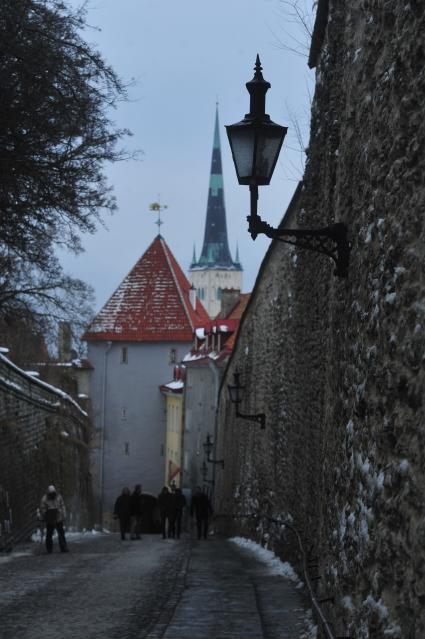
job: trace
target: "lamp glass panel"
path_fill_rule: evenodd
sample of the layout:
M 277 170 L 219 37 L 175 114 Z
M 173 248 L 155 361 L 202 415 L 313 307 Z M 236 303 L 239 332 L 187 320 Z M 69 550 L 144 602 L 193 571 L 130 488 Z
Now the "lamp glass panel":
M 240 127 L 229 131 L 229 137 L 231 141 L 232 151 L 238 177 L 246 179 L 252 177 L 255 137 L 255 129 L 248 127 Z
M 238 404 L 242 401 L 245 388 L 244 386 L 236 385 L 232 386 L 228 384 L 228 388 L 231 402 L 237 404 Z
M 278 157 L 282 140 L 282 131 L 276 128 L 268 130 L 263 128 L 264 129 L 258 130 L 257 137 L 255 168 L 255 176 L 259 182 L 262 181 L 269 183 L 272 176 L 273 170 Z

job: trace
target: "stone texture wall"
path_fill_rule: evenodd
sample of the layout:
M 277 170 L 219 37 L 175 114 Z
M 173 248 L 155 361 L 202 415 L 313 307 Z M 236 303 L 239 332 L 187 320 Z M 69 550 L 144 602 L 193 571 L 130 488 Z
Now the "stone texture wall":
M 400 3 L 394 0 L 354 0 L 329 3 L 329 20 L 317 65 L 310 145 L 303 189 L 291 214 L 299 227 L 318 227 L 334 222 L 347 223 L 352 247 L 349 279 L 334 279 L 331 259 L 274 243 L 264 261 L 220 394 L 218 453 L 228 460 L 222 474 L 217 473 L 216 510 L 225 513 L 271 513 L 291 519 L 300 531 L 305 545 L 318 558 L 319 596 L 334 596 L 335 604 L 323 604 L 338 633 L 361 638 L 425 637 L 425 422 L 424 418 L 425 288 L 424 276 L 425 134 L 423 107 L 425 95 L 425 4 L 421 2 Z M 227 530 L 268 540 L 282 555 L 297 563 L 297 557 L 290 533 L 252 518 L 228 521 Z M 235 420 L 225 386 L 238 366 L 248 394 L 241 408 L 245 412 L 267 412 L 266 431 L 244 420 Z
M 89 470 L 89 450 L 90 422 L 81 409 L 63 393 L 30 377 L 2 356 L 0 362 L 0 538 L 9 542 L 11 533 L 13 542 L 24 539 L 37 527 L 36 512 L 41 498 L 49 484 L 54 484 L 63 495 L 68 511 L 66 524 L 77 528 L 92 525 L 92 503 L 91 478 Z

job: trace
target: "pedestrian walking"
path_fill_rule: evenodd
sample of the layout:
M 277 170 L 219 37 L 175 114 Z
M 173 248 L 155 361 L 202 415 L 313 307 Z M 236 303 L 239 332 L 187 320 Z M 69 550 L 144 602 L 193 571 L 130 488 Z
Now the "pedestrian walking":
M 46 549 L 49 554 L 53 552 L 53 533 L 56 528 L 59 545 L 61 552 L 68 552 L 68 549 L 63 525 L 66 517 L 66 510 L 64 501 L 62 497 L 56 490 L 55 486 L 51 485 L 47 487 L 47 493 L 42 497 L 40 505 L 40 511 L 42 519 L 46 527 Z
M 176 489 L 174 484 L 169 495 L 167 508 L 168 530 L 168 538 L 172 538 L 175 539 L 176 535 L 176 526 L 177 508 Z
M 120 525 L 120 529 L 121 539 L 124 540 L 126 539 L 126 532 L 128 531 L 130 522 L 130 491 L 128 487 L 123 487 L 121 494 L 116 500 L 114 507 L 114 518 L 119 520 Z
M 158 496 L 158 505 L 160 513 L 161 529 L 163 539 L 165 539 L 167 535 L 166 533 L 167 525 L 167 521 L 169 513 L 169 509 L 170 495 L 168 487 L 165 485 L 161 492 Z
M 190 511 L 192 517 L 195 513 L 197 528 L 197 535 L 198 539 L 207 539 L 209 516 L 212 514 L 213 510 L 209 499 L 205 492 L 198 486 L 194 495 L 192 498 Z
M 183 510 L 187 503 L 186 498 L 183 494 L 181 488 L 176 488 L 174 496 L 175 502 L 176 513 L 175 518 L 175 526 L 177 539 L 180 539 Z
M 133 493 L 130 497 L 130 539 L 132 540 L 141 539 L 141 524 L 143 512 L 143 505 L 142 486 L 139 484 L 137 484 L 134 489 Z

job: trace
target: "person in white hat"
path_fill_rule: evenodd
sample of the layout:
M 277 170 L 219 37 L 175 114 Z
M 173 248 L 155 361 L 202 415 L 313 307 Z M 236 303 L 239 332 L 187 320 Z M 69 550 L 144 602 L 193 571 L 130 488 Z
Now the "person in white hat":
M 66 515 L 66 510 L 63 498 L 56 490 L 55 486 L 49 485 L 47 489 L 47 493 L 42 497 L 40 507 L 40 512 L 46 527 L 46 548 L 48 553 L 52 553 L 53 549 L 53 531 L 57 529 L 59 545 L 61 552 L 68 552 L 68 549 L 63 525 Z

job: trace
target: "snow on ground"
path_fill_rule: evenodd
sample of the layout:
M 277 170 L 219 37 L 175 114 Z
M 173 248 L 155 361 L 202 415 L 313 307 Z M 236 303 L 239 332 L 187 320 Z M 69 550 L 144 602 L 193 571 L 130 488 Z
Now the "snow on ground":
M 302 588 L 304 584 L 298 576 L 291 565 L 287 562 L 283 562 L 276 556 L 274 552 L 263 547 L 259 544 L 248 539 L 240 537 L 229 538 L 231 542 L 251 553 L 268 568 L 270 574 L 285 577 L 294 583 L 297 589 Z M 317 639 L 318 628 L 313 621 L 312 611 L 307 609 L 305 620 L 305 630 L 299 639 Z
M 283 576 L 295 583 L 297 588 L 303 587 L 303 583 L 295 572 L 291 565 L 287 562 L 282 562 L 273 552 L 250 540 L 240 537 L 235 537 L 230 539 L 230 541 L 256 555 L 257 558 L 269 568 L 270 574 Z
M 94 530 L 94 529 L 79 531 L 69 531 L 65 529 L 65 534 L 67 541 L 85 541 L 91 539 L 96 536 L 100 536 L 109 533 L 109 531 L 105 529 L 101 531 Z M 31 535 L 31 541 L 35 543 L 40 543 L 42 533 L 40 529 L 38 529 Z M 55 539 L 57 535 L 56 530 L 52 538 Z M 43 532 L 43 540 L 45 534 Z
M 5 554 L 1 554 L 0 557 L 0 565 L 1 565 L 11 560 L 22 557 L 27 556 L 33 555 L 32 551 L 15 551 L 17 552 L 12 552 Z

